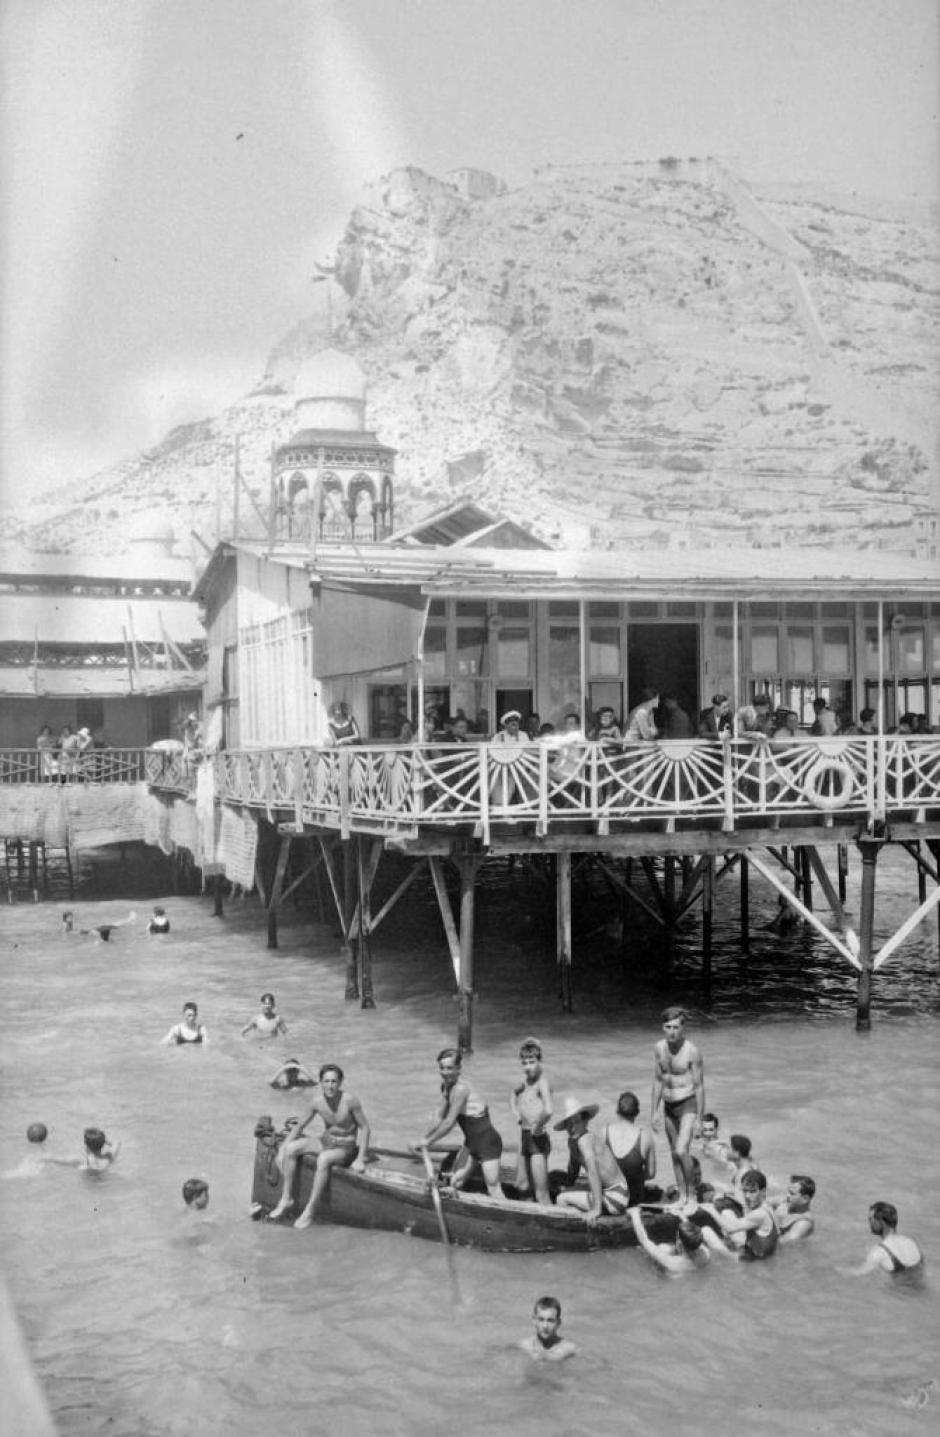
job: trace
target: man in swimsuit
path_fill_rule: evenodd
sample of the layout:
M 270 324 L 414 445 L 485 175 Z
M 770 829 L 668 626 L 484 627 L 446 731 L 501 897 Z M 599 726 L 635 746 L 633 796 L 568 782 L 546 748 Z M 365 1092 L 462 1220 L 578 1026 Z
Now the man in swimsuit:
M 513 1089 L 510 1098 L 511 1109 L 520 1126 L 520 1147 L 516 1183 L 520 1195 L 527 1196 L 534 1191 L 536 1201 L 543 1205 L 549 1205 L 551 1201 L 548 1183 L 548 1160 L 551 1142 L 547 1129 L 553 1113 L 552 1096 L 549 1080 L 541 1065 L 542 1051 L 537 1039 L 529 1037 L 524 1040 L 519 1054 L 524 1081 Z
M 897 1233 L 898 1215 L 896 1207 L 890 1203 L 879 1201 L 870 1206 L 868 1217 L 870 1231 L 880 1239 L 870 1250 L 864 1263 L 855 1272 L 857 1276 L 873 1271 L 884 1271 L 895 1274 L 922 1269 L 924 1261 L 923 1255 L 915 1240 Z
M 284 1021 L 276 1012 L 276 1002 L 273 993 L 262 994 L 260 1001 L 261 1009 L 260 1013 L 246 1024 L 241 1031 L 241 1036 L 245 1036 L 254 1029 L 260 1036 L 275 1036 L 287 1034 L 287 1027 Z
M 702 1204 L 702 1211 L 715 1217 L 729 1241 L 727 1246 L 708 1226 L 702 1225 L 704 1240 L 713 1251 L 724 1251 L 745 1260 L 762 1260 L 773 1255 L 777 1247 L 779 1235 L 773 1210 L 767 1202 L 767 1186 L 765 1174 L 753 1168 L 742 1178 L 742 1193 L 745 1211 L 741 1217 L 725 1209 L 720 1210 L 712 1204 Z
M 561 1321 L 561 1306 L 559 1300 L 551 1295 L 536 1300 L 533 1311 L 535 1334 L 520 1343 L 521 1349 L 534 1359 L 540 1361 L 560 1361 L 572 1356 L 577 1352 L 576 1345 L 559 1335 Z
M 704 1239 L 702 1230 L 693 1222 L 681 1218 L 677 1224 L 676 1235 L 672 1243 L 654 1242 L 646 1231 L 643 1221 L 642 1212 L 639 1207 L 631 1207 L 629 1214 L 639 1244 L 660 1267 L 672 1274 L 694 1271 L 707 1265 L 710 1259 L 710 1251 Z
M 803 1175 L 791 1175 L 785 1196 L 777 1200 L 769 1198 L 780 1235 L 780 1242 L 789 1244 L 809 1236 L 814 1230 L 815 1223 L 809 1209 L 816 1190 L 816 1183 L 811 1177 Z
M 171 1045 L 196 1044 L 206 1044 L 208 1040 L 206 1027 L 198 1022 L 198 1012 L 197 1005 L 193 1002 L 188 1002 L 183 1005 L 183 1021 L 173 1026 L 161 1041 L 162 1044 Z
M 598 1111 L 598 1104 L 581 1105 L 576 1097 L 565 1098 L 564 1118 L 553 1126 L 556 1131 L 567 1131 L 572 1158 L 578 1158 L 586 1171 L 588 1189 L 566 1189 L 557 1194 L 556 1205 L 585 1212 L 588 1225 L 593 1226 L 600 1217 L 623 1215 L 630 1205 L 630 1189 L 607 1142 L 596 1148 L 588 1124 Z M 576 1170 L 573 1160 L 569 1165 L 569 1174 Z
M 304 1229 L 311 1225 L 318 1205 L 329 1183 L 331 1168 L 336 1165 L 349 1166 L 356 1172 L 364 1173 L 370 1134 L 369 1123 L 358 1098 L 343 1092 L 343 1070 L 334 1064 L 326 1063 L 319 1071 L 320 1093 L 314 1097 L 309 1111 L 281 1147 L 277 1160 L 283 1174 L 283 1189 L 280 1201 L 268 1216 L 272 1219 L 280 1218 L 294 1207 L 293 1182 L 297 1164 L 305 1153 L 317 1153 L 317 1162 L 310 1199 L 294 1223 L 295 1228 Z M 304 1129 L 318 1115 L 325 1125 L 318 1148 L 312 1136 L 304 1136 Z
M 500 1162 L 503 1146 L 501 1137 L 493 1125 L 485 1101 L 462 1075 L 462 1053 L 458 1048 L 446 1047 L 439 1052 L 437 1060 L 441 1081 L 442 1103 L 438 1119 L 424 1137 L 412 1149 L 416 1151 L 431 1146 L 457 1126 L 461 1128 L 467 1159 L 462 1163 L 458 1157 L 451 1184 L 455 1190 L 463 1186 L 475 1167 L 481 1167 L 488 1194 L 499 1199 L 504 1196 L 500 1182 Z
M 705 1108 L 704 1065 L 699 1049 L 684 1035 L 685 1013 L 681 1007 L 667 1007 L 661 1015 L 664 1037 L 655 1045 L 651 1108 L 651 1124 L 654 1132 L 659 1131 L 663 1118 L 681 1198 L 688 1202 L 694 1195 L 695 1179 L 690 1150 L 692 1137 L 700 1131 Z

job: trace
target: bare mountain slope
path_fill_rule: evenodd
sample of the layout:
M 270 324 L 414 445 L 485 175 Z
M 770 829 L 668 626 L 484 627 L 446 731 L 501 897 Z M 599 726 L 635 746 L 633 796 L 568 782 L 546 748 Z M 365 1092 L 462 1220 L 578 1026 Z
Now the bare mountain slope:
M 940 352 L 940 257 L 935 228 L 800 197 L 762 200 L 714 161 L 544 169 L 526 186 L 473 201 L 455 186 L 412 169 L 395 172 L 375 185 L 350 218 L 333 270 L 346 298 L 329 341 L 320 320 L 303 321 L 275 348 L 257 393 L 212 419 L 176 430 L 150 454 L 95 477 L 57 526 L 83 547 L 112 543 L 131 512 L 172 506 L 185 526 L 214 538 L 220 486 L 229 510 L 235 436 L 241 434 L 241 471 L 265 509 L 270 445 L 291 435 L 292 379 L 299 361 L 327 342 L 354 354 L 369 378 L 369 426 L 398 450 L 398 517 L 403 523 L 471 483 L 474 495 L 556 542 L 603 547 L 705 545 L 883 547 L 914 553 L 936 515 L 938 356 Z M 53 530 L 43 521 L 22 534 L 33 544 L 49 540 Z

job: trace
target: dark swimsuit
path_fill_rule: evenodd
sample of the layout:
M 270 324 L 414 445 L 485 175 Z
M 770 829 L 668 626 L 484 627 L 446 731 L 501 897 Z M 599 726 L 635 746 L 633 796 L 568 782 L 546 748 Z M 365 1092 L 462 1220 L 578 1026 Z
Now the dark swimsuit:
M 195 1037 L 184 1037 L 178 1029 L 174 1036 L 176 1045 L 191 1044 L 201 1044 L 203 1041 L 203 1035 L 200 1030 Z
M 638 1134 L 633 1146 L 621 1157 L 613 1155 L 629 1189 L 630 1205 L 634 1207 L 643 1201 L 645 1193 L 646 1162 L 640 1151 L 640 1134 Z M 606 1141 L 610 1147 L 609 1136 Z
M 741 1254 L 742 1258 L 749 1260 L 761 1260 L 770 1256 L 776 1251 L 779 1235 L 775 1222 L 770 1233 L 761 1236 L 754 1230 L 748 1231 Z
M 681 1124 L 681 1120 L 684 1114 L 696 1112 L 696 1100 L 694 1095 L 689 1095 L 674 1102 L 664 1100 L 664 1114 L 678 1129 Z
M 923 1260 L 921 1256 L 915 1263 L 910 1265 L 903 1263 L 886 1243 L 882 1242 L 879 1244 L 890 1258 L 892 1263 L 892 1273 L 908 1273 L 913 1272 L 921 1267 Z
M 479 1116 L 458 1115 L 457 1121 L 462 1131 L 467 1149 L 471 1156 L 481 1162 L 497 1159 L 501 1156 L 503 1149 L 502 1139 L 490 1120 L 488 1110 L 484 1109 L 483 1113 Z

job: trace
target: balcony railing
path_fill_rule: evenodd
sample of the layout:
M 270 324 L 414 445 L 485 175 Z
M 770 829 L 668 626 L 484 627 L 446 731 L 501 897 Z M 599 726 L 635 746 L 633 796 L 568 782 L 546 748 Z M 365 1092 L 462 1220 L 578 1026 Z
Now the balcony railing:
M 414 833 L 421 827 L 468 829 L 487 842 L 492 825 L 528 823 L 541 835 L 587 824 L 599 833 L 630 824 L 653 823 L 668 831 L 699 826 L 730 831 L 797 818 L 828 823 L 849 819 L 866 824 L 903 813 L 917 817 L 932 808 L 940 820 L 940 736 L 891 735 L 766 742 L 667 741 L 606 746 L 595 743 L 368 745 L 352 748 L 291 747 L 221 752 L 210 759 L 215 798 L 302 824 Z M 0 783 L 127 783 L 145 780 L 153 788 L 185 795 L 194 792 L 200 761 L 188 754 L 148 749 L 108 749 L 86 754 L 67 772 L 51 770 L 36 750 L 0 750 Z

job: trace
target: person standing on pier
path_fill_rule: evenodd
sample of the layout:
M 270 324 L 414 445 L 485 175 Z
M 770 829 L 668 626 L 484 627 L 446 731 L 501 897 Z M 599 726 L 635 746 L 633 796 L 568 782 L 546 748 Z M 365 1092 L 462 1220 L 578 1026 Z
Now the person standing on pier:
M 685 1014 L 683 1008 L 673 1006 L 665 1009 L 661 1015 L 664 1037 L 657 1042 L 654 1052 L 654 1072 L 651 1101 L 651 1124 L 654 1132 L 659 1131 L 664 1122 L 681 1199 L 688 1201 L 694 1197 L 695 1175 L 690 1149 L 692 1138 L 700 1133 L 705 1108 L 704 1063 L 697 1046 L 685 1037 Z

